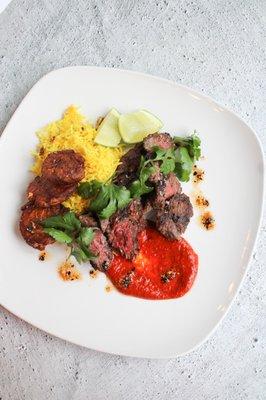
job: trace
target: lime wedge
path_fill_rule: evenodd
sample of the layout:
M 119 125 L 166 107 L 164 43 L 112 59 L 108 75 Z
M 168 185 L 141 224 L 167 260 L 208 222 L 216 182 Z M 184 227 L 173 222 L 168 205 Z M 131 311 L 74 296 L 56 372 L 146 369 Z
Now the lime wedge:
M 115 147 L 120 143 L 121 139 L 121 138 L 118 127 L 118 121 L 120 116 L 119 112 L 115 109 L 111 109 L 105 117 L 101 123 L 97 130 L 97 134 L 95 138 L 95 143 L 103 145 L 109 147 Z
M 124 142 L 129 143 L 134 143 L 141 142 L 147 135 L 152 134 L 156 132 L 162 128 L 163 124 L 159 119 L 149 112 L 145 110 L 139 110 L 139 111 L 131 113 L 121 115 L 118 124 L 120 133 Z

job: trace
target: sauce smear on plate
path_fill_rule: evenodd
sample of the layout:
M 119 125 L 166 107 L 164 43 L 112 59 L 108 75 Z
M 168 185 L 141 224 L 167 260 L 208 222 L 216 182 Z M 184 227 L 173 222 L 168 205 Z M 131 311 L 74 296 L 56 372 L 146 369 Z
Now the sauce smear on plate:
M 149 228 L 144 230 L 139 234 L 138 238 L 140 250 L 136 258 L 132 260 L 128 260 L 120 255 L 116 255 L 109 268 L 107 274 L 116 288 L 121 292 L 125 294 L 137 297 L 149 299 L 169 299 L 183 296 L 192 286 L 196 276 L 198 268 L 198 257 L 190 245 L 182 238 L 175 240 L 169 240 L 153 229 Z

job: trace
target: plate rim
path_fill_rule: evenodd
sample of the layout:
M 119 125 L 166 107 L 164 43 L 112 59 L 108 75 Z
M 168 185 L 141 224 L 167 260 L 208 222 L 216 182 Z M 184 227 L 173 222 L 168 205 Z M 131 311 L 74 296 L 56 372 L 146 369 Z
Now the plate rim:
M 234 117 L 235 117 L 246 127 L 247 127 L 255 140 L 259 150 L 262 163 L 262 168 L 261 172 L 262 178 L 262 197 L 260 203 L 259 217 L 256 223 L 257 227 L 256 234 L 250 255 L 246 264 L 246 267 L 233 296 L 224 313 L 219 320 L 209 332 L 206 336 L 195 345 L 189 349 L 178 354 L 166 356 L 153 356 L 133 355 L 123 351 L 118 353 L 118 352 L 103 349 L 84 345 L 78 343 L 74 340 L 66 338 L 64 335 L 58 335 L 45 328 L 43 328 L 23 317 L 12 310 L 12 305 L 10 309 L 8 303 L 0 299 L 0 305 L 9 312 L 34 327 L 54 337 L 76 345 L 82 347 L 108 354 L 117 355 L 135 358 L 158 359 L 171 359 L 186 355 L 197 350 L 201 346 L 213 335 L 229 312 L 241 288 L 250 266 L 250 262 L 252 258 L 258 239 L 262 223 L 263 212 L 265 199 L 265 161 L 263 148 L 259 137 L 256 133 L 253 128 L 248 125 L 241 116 L 222 105 L 210 96 L 203 94 L 192 88 L 169 79 L 150 74 L 132 70 L 117 68 L 86 65 L 77 65 L 73 66 L 67 66 L 50 71 L 37 80 L 23 98 L 12 114 L 12 115 L 4 128 L 0 137 L 0 147 L 6 132 L 16 113 L 23 105 L 26 99 L 37 85 L 51 75 L 66 70 L 73 70 L 82 69 L 92 71 L 115 71 L 145 78 L 152 79 L 166 83 L 178 88 L 181 88 L 202 98 L 216 105 Z

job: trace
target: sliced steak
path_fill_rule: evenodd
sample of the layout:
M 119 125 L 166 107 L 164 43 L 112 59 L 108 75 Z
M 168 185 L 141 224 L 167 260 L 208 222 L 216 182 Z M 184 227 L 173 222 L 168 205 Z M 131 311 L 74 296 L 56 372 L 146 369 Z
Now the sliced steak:
M 159 184 L 160 180 L 162 179 L 163 175 L 160 171 L 160 166 L 158 162 L 154 162 L 155 172 L 152 173 L 149 178 L 149 181 L 154 184 L 154 185 Z
M 110 264 L 113 258 L 113 253 L 108 243 L 106 238 L 100 229 L 95 229 L 94 233 L 94 237 L 91 244 L 90 245 L 90 249 L 93 254 L 98 257 L 94 260 L 91 260 L 91 264 L 92 264 L 94 268 L 98 269 L 104 272 L 107 271 Z
M 97 222 L 92 215 L 88 214 L 84 214 L 79 216 L 79 221 L 80 219 L 81 224 L 87 227 L 96 227 L 98 226 Z
M 141 156 L 143 152 L 143 147 L 142 143 L 138 143 L 132 148 L 121 158 L 120 163 L 117 168 L 115 174 L 114 183 L 121 186 L 128 186 L 137 178 L 137 174 L 141 160 Z
M 123 209 L 118 211 L 110 218 L 108 226 L 106 232 L 110 245 L 116 250 L 120 252 L 124 257 L 128 259 L 132 259 L 136 254 L 138 250 L 138 244 L 137 237 L 139 232 L 145 228 L 146 222 L 144 218 L 142 205 L 139 199 L 134 199 L 128 206 Z
M 50 153 L 45 159 L 42 165 L 42 176 L 54 182 L 61 183 L 70 184 L 77 183 L 84 178 L 85 174 L 85 166 L 84 158 L 79 154 L 72 150 L 63 150 Z
M 163 207 L 159 208 L 155 210 L 155 224 L 157 229 L 166 237 L 170 239 L 177 239 L 180 235 L 184 233 L 193 214 L 193 209 L 190 201 L 188 196 L 184 194 L 176 194 L 166 201 Z
M 154 209 L 152 201 L 150 199 L 146 199 L 146 200 L 143 207 L 143 218 L 144 218 L 149 221 L 154 221 Z
M 94 236 L 92 241 L 89 247 L 90 251 L 98 258 L 90 261 L 93 267 L 102 271 L 106 272 L 113 258 L 113 253 L 108 243 L 106 238 L 103 233 L 98 227 L 97 221 L 89 214 L 85 214 L 78 217 L 83 226 L 95 228 L 94 231 Z
M 103 220 L 99 220 L 99 222 L 101 229 L 104 233 L 106 232 L 109 226 L 109 219 L 105 219 Z
M 146 137 L 143 142 L 144 148 L 147 152 L 152 152 L 154 148 L 154 147 L 158 147 L 162 149 L 169 149 L 173 147 L 174 147 L 174 142 L 171 136 L 167 133 L 154 133 L 156 134 L 151 134 Z
M 126 217 L 124 220 L 118 221 L 112 225 L 109 231 L 108 236 L 109 241 L 112 247 L 123 255 L 126 259 L 132 259 L 136 254 L 138 249 L 137 236 L 140 230 L 138 224 L 130 219 Z
M 59 205 L 43 208 L 37 207 L 32 203 L 28 203 L 22 207 L 22 212 L 19 227 L 20 227 L 20 231 L 25 241 L 31 246 L 36 249 L 43 251 L 45 248 L 45 246 L 51 244 L 55 242 L 53 238 L 44 232 L 42 227 L 41 222 L 45 219 L 52 216 L 58 215 L 64 212 L 65 208 Z
M 153 205 L 154 207 L 163 206 L 164 202 L 168 199 L 176 194 L 181 193 L 181 186 L 179 181 L 174 173 L 172 172 L 167 175 L 161 173 L 158 165 L 155 172 L 150 176 L 149 180 L 153 185 L 155 189 L 155 193 L 151 194 Z
M 75 184 L 68 185 L 64 184 L 60 184 L 51 181 L 43 177 L 37 176 L 29 185 L 27 191 L 27 196 L 29 201 L 35 203 L 36 206 L 41 207 L 49 207 L 54 205 L 58 205 L 67 199 L 75 192 L 77 185 Z
M 172 172 L 165 176 L 164 176 L 161 185 L 160 183 L 156 189 L 156 192 L 157 190 L 159 196 L 162 196 L 164 200 L 166 200 L 175 195 L 179 193 L 181 193 L 181 186 L 179 181 L 175 174 Z
M 166 206 L 169 211 L 173 216 L 180 217 L 186 217 L 191 218 L 193 215 L 193 209 L 189 198 L 186 194 L 182 193 L 174 196 L 167 202 Z

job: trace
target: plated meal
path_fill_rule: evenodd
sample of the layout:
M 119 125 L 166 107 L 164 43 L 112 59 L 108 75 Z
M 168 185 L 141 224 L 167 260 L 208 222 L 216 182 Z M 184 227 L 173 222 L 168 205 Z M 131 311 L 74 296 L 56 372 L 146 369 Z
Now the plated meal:
M 262 208 L 264 172 L 262 150 L 256 134 L 236 115 L 213 100 L 191 89 L 163 79 L 130 71 L 93 67 L 69 67 L 54 71 L 41 78 L 24 98 L 4 130 L 0 142 L 0 180 L 3 189 L 0 198 L 1 261 L 0 266 L 0 303 L 9 311 L 40 329 L 56 336 L 91 349 L 129 356 L 160 358 L 176 357 L 194 349 L 208 337 L 228 311 L 246 273 L 260 224 Z M 201 137 L 201 155 L 197 154 L 186 163 L 179 161 L 181 147 L 190 147 L 176 142 L 164 162 L 164 153 L 143 148 L 149 136 L 154 139 L 166 131 L 173 137 L 190 138 L 195 135 Z M 167 199 L 155 199 L 160 195 L 157 181 L 153 179 L 150 168 L 155 168 L 166 184 L 173 173 L 182 188 Z M 128 171 L 134 182 L 119 182 L 118 168 L 123 165 L 123 160 L 134 154 L 133 148 L 142 147 L 140 160 L 144 163 Z M 107 249 L 111 258 L 107 270 L 92 243 L 97 237 L 103 240 L 98 247 Z M 184 232 L 186 221 L 179 219 L 183 227 L 178 226 L 172 199 L 180 199 L 186 220 L 190 220 Z M 60 171 L 52 165 L 55 153 L 68 150 Z M 181 254 L 182 245 L 187 260 L 188 248 L 194 258 L 186 264 L 182 258 L 177 260 L 176 253 Z M 23 217 L 28 235 L 29 246 L 24 240 L 19 228 Z M 136 137 L 140 123 L 145 126 L 144 136 Z M 141 113 L 136 126 L 136 113 L 139 109 L 150 110 Z M 185 284 L 176 278 L 186 271 Z M 137 226 L 144 225 L 135 242 Z M 166 237 L 170 233 L 179 234 L 178 239 Z M 180 298 L 190 286 L 189 275 L 194 282 L 188 292 Z M 146 186 L 152 190 L 148 193 L 140 194 Z M 45 183 L 47 190 L 40 191 L 40 183 Z M 189 177 L 189 181 L 182 180 L 181 172 Z M 91 217 L 85 226 L 84 215 Z M 120 244 L 127 226 L 125 241 Z M 119 111 L 113 110 L 107 119 L 111 106 Z M 149 300 L 155 297 L 169 300 Z M 139 209 L 145 218 L 138 217 Z M 69 107 L 72 103 L 82 108 Z M 163 160 L 154 160 L 161 155 Z M 192 205 L 193 216 L 189 217 Z M 63 167 L 67 159 L 68 168 Z M 143 166 L 144 175 L 139 172 Z M 97 270 L 97 262 L 102 271 Z M 26 204 L 25 210 L 19 210 Z
M 32 170 L 36 176 L 26 190 L 27 201 L 21 208 L 20 231 L 25 241 L 34 248 L 42 252 L 50 245 L 56 242 L 67 245 L 68 255 L 61 268 L 61 276 L 67 280 L 75 280 L 81 275 L 74 267 L 74 263 L 87 263 L 95 269 L 105 273 L 119 291 L 125 294 L 148 299 L 167 299 L 183 296 L 192 286 L 198 271 L 198 256 L 183 236 L 193 214 L 193 209 L 189 196 L 182 191 L 181 182 L 188 182 L 192 176 L 194 180 L 203 179 L 195 164 L 201 155 L 200 140 L 196 133 L 185 137 L 172 136 L 168 133 L 160 132 L 163 124 L 157 117 L 145 110 L 122 114 L 112 108 L 107 115 L 98 119 L 95 128 L 85 120 L 75 107 L 70 106 L 61 120 L 51 123 L 38 132 L 39 143 L 34 154 L 35 161 Z M 199 206 L 209 206 L 208 201 L 198 194 L 196 202 Z M 204 223 L 208 230 L 215 223 L 210 215 Z M 45 253 L 41 253 L 40 259 L 45 259 Z

